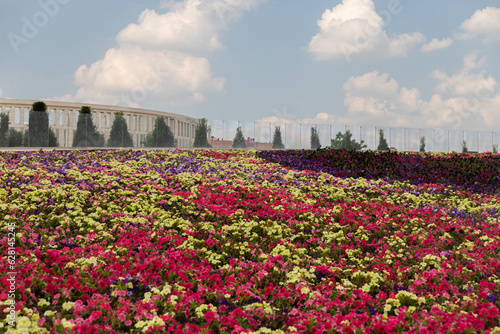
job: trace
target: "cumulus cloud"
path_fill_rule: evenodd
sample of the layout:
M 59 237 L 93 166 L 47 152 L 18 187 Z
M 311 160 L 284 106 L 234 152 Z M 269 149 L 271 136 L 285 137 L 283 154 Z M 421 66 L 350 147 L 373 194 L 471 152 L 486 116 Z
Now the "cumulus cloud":
M 416 45 L 425 42 L 425 36 L 418 32 L 401 34 L 389 37 L 384 30 L 384 19 L 376 12 L 373 0 L 345 0 L 331 10 L 327 9 L 317 23 L 320 29 L 319 33 L 313 37 L 309 44 L 308 49 L 318 60 L 344 58 L 348 61 L 355 59 L 360 59 L 377 57 L 382 58 L 406 56 L 409 50 Z M 391 8 L 394 16 L 402 10 Z M 391 13 L 387 11 L 385 16 L 390 17 Z
M 475 96 L 486 91 L 491 92 L 495 90 L 496 86 L 496 81 L 494 77 L 486 75 L 486 71 L 484 69 L 479 72 L 474 72 L 472 71 L 482 67 L 487 62 L 485 57 L 479 59 L 477 52 L 473 52 L 464 57 L 464 67 L 460 72 L 450 76 L 443 72 L 438 70 L 436 70 L 431 73 L 431 77 L 437 81 L 437 84 L 434 91 L 438 93 L 453 96 Z
M 487 7 L 477 11 L 468 19 L 463 22 L 460 28 L 461 28 L 462 32 L 457 34 L 457 38 L 465 40 L 475 38 L 479 36 L 483 37 L 484 42 L 500 41 L 500 8 L 492 7 Z
M 500 93 L 495 78 L 487 76 L 482 68 L 486 59 L 478 57 L 476 53 L 471 53 L 464 57 L 463 69 L 456 74 L 452 75 L 437 71 L 432 72 L 432 76 L 436 82 L 435 92 L 428 100 L 422 98 L 419 89 L 412 87 L 401 87 L 395 78 L 391 78 L 389 73 L 369 72 L 359 76 L 351 77 L 343 84 L 345 113 L 341 115 L 319 114 L 312 118 L 291 120 L 283 120 L 275 116 L 264 119 L 262 121 L 278 123 L 302 123 L 356 126 L 375 126 L 421 128 L 466 129 L 495 129 L 496 124 L 500 124 Z
M 118 33 L 116 38 L 118 46 L 108 50 L 103 58 L 92 64 L 80 66 L 75 74 L 75 84 L 79 87 L 76 94 L 63 96 L 55 99 L 62 100 L 93 102 L 137 107 L 149 96 L 168 96 L 171 104 L 203 101 L 207 93 L 220 92 L 224 90 L 225 79 L 216 76 L 212 71 L 208 57 L 211 52 L 223 48 L 222 35 L 228 28 L 230 23 L 236 20 L 248 10 L 255 8 L 266 0 L 183 0 L 183 1 L 163 1 L 161 6 L 168 11 L 162 14 L 148 9 L 142 12 L 137 23 L 131 24 Z
M 131 24 L 118 34 L 117 39 L 120 44 L 129 43 L 151 47 L 167 48 L 185 52 L 201 52 L 212 51 L 222 48 L 221 34 L 228 29 L 228 25 L 239 18 L 244 12 L 257 7 L 264 0 L 218 0 L 214 1 L 202 0 L 187 0 L 182 2 L 164 2 L 163 7 L 168 8 L 169 12 L 162 14 L 152 10 L 146 10 L 141 14 L 137 23 Z
M 453 43 L 453 40 L 450 38 L 448 38 L 441 40 L 434 38 L 431 41 L 423 45 L 421 49 L 421 52 L 429 52 L 450 47 Z

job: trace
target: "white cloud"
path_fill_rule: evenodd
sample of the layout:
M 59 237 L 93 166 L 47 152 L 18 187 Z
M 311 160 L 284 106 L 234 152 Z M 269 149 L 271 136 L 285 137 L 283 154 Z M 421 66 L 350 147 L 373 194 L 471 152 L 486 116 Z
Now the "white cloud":
M 482 36 L 484 42 L 500 41 L 500 8 L 492 7 L 487 7 L 481 10 L 478 10 L 468 19 L 463 22 L 461 26 L 462 33 L 457 34 L 457 38 L 465 40 Z
M 88 66 L 82 64 L 75 73 L 75 84 L 79 87 L 76 94 L 63 96 L 54 99 L 122 105 L 136 107 L 149 96 L 166 96 L 171 104 L 203 101 L 206 93 L 224 91 L 225 79 L 217 77 L 212 71 L 207 55 L 223 46 L 221 39 L 223 32 L 228 29 L 228 24 L 236 20 L 248 10 L 255 8 L 266 0 L 184 0 L 182 1 L 164 1 L 161 6 L 169 10 L 163 14 L 148 9 L 142 12 L 137 23 L 131 24 L 118 33 L 117 38 L 118 46 L 108 50 L 102 59 Z
M 211 70 L 209 61 L 205 58 L 195 57 L 172 51 L 163 51 L 145 50 L 137 46 L 131 46 L 108 50 L 104 58 L 88 67 L 84 64 L 75 72 L 75 82 L 80 88 L 72 100 L 90 100 L 96 102 L 137 107 L 148 96 L 162 96 L 196 102 L 202 101 L 204 97 L 203 92 L 215 92 L 223 90 L 225 80 L 214 76 Z
M 397 35 L 388 37 L 384 29 L 384 19 L 376 12 L 373 0 L 345 0 L 331 10 L 327 9 L 317 23 L 320 29 L 319 33 L 313 37 L 309 44 L 308 51 L 314 54 L 316 60 L 343 58 L 350 62 L 352 58 L 361 59 L 368 56 L 372 59 L 376 57 L 382 58 L 406 56 L 410 48 L 425 41 L 424 35 L 418 32 Z M 387 15 L 391 15 L 387 10 Z
M 153 10 L 145 10 L 140 16 L 138 23 L 131 24 L 118 34 L 117 39 L 120 44 L 130 43 L 144 46 L 166 48 L 184 52 L 201 52 L 212 51 L 222 48 L 221 34 L 228 29 L 228 24 L 239 18 L 246 11 L 257 7 L 264 0 L 218 0 L 214 1 L 202 0 L 187 0 L 182 2 L 164 2 L 163 6 L 169 9 L 168 13 L 160 14 Z
M 449 47 L 453 44 L 453 40 L 450 38 L 448 38 L 441 40 L 434 38 L 431 41 L 423 45 L 421 49 L 421 52 L 430 52 L 435 50 L 444 49 Z
M 420 91 L 416 88 L 401 87 L 397 81 L 388 74 L 375 71 L 358 76 L 350 77 L 343 85 L 346 113 L 342 115 L 319 114 L 311 119 L 284 120 L 274 116 L 262 120 L 268 122 L 324 124 L 355 126 L 378 126 L 416 128 L 471 129 L 494 130 L 500 122 L 500 92 L 494 78 L 486 76 L 481 68 L 485 63 L 485 58 L 478 58 L 476 53 L 471 53 L 464 58 L 464 67 L 459 73 L 451 76 L 439 71 L 433 72 L 433 78 L 437 81 L 435 91 L 429 100 L 422 99 Z
M 473 52 L 464 57 L 464 68 L 458 73 L 450 76 L 443 72 L 435 69 L 430 76 L 438 82 L 434 90 L 435 92 L 452 96 L 471 96 L 482 95 L 485 91 L 490 92 L 494 92 L 496 85 L 495 77 L 487 76 L 485 70 L 475 73 L 471 71 L 481 68 L 486 63 L 486 58 L 478 59 L 477 53 Z

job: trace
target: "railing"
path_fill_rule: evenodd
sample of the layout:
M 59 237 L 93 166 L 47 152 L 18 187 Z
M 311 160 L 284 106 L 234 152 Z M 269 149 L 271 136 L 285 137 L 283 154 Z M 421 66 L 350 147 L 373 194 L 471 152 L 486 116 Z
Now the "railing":
M 268 149 L 273 147 L 273 139 L 276 128 L 280 128 L 282 141 L 286 149 L 311 149 L 311 127 L 316 129 L 321 147 L 329 147 L 338 134 L 351 133 L 353 141 L 366 145 L 365 149 L 377 150 L 380 140 L 380 130 L 382 130 L 389 147 L 402 151 L 419 151 L 423 137 L 426 152 L 462 152 L 464 143 L 469 152 L 483 152 L 494 151 L 500 142 L 500 131 L 474 131 L 364 126 L 348 126 L 333 124 L 318 124 L 287 122 L 208 120 L 208 142 L 214 148 L 231 148 L 238 128 L 240 128 L 247 148 Z M 40 148 L 44 147 L 75 148 L 121 147 L 128 148 L 165 147 L 192 148 L 194 141 L 194 131 L 192 127 L 176 128 L 174 124 L 140 123 L 131 127 L 126 117 L 116 115 L 111 122 L 101 122 L 89 114 L 79 114 L 78 119 L 55 125 L 46 113 L 33 113 L 30 117 L 28 124 L 10 126 L 3 116 L 0 122 L 0 147 L 23 147 Z
M 214 138 L 214 143 L 228 142 L 234 139 L 238 127 L 240 127 L 244 137 L 251 146 L 255 143 L 272 145 L 276 127 L 280 127 L 281 137 L 286 149 L 311 149 L 311 128 L 316 128 L 321 147 L 329 147 L 339 132 L 343 135 L 348 131 L 352 134 L 352 139 L 359 143 L 363 142 L 367 149 L 377 150 L 380 140 L 380 130 L 382 130 L 388 146 L 400 151 L 420 151 L 421 138 L 424 138 L 426 152 L 462 152 L 464 141 L 468 152 L 491 152 L 500 142 L 500 131 L 478 131 L 435 129 L 364 126 L 349 126 L 333 124 L 322 124 L 279 122 L 265 122 L 261 121 L 253 122 L 243 121 L 209 120 L 210 137 Z

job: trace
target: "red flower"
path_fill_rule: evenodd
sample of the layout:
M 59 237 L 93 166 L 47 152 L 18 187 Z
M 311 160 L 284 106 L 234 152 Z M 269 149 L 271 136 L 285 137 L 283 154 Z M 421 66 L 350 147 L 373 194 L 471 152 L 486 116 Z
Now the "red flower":
M 92 318 L 95 319 L 99 319 L 101 317 L 102 313 L 103 312 L 97 311 L 93 311 L 91 315 Z
M 209 323 L 213 321 L 214 319 L 214 313 L 210 310 L 206 312 L 204 316 L 206 321 L 208 322 L 206 323 Z

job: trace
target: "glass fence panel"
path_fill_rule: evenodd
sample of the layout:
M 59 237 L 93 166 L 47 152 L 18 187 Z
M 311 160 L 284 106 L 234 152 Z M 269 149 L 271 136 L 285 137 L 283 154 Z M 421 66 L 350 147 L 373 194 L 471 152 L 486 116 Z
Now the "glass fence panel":
M 263 143 L 272 143 L 272 126 L 271 122 L 267 122 L 257 121 L 255 124 L 256 142 Z
M 476 131 L 439 129 L 428 129 L 364 126 L 347 126 L 339 124 L 307 123 L 299 123 L 292 120 L 285 120 L 278 122 L 223 120 L 207 120 L 207 140 L 213 148 L 231 148 L 239 127 L 245 148 L 272 149 L 276 128 L 280 130 L 282 143 L 285 149 L 311 149 L 311 128 L 317 134 L 320 147 L 343 148 L 362 147 L 367 150 L 377 150 L 379 145 L 381 129 L 388 146 L 401 151 L 419 152 L 423 141 L 425 152 L 462 152 L 464 143 L 469 152 L 490 152 L 498 149 L 500 142 L 500 131 Z M 115 148 L 144 148 L 151 147 L 166 148 L 170 147 L 193 148 L 196 126 L 189 122 L 166 117 L 118 115 L 101 113 L 82 114 L 75 110 L 58 110 L 53 116 L 48 112 L 25 111 L 17 124 L 8 123 L 10 115 L 4 112 L 0 121 L 0 147 L 25 147 L 98 148 L 104 147 Z
M 480 144 L 479 136 L 479 132 L 477 131 L 461 131 L 462 133 L 462 141 L 464 141 L 466 147 L 469 152 L 479 152 L 479 142 Z M 461 144 L 460 151 L 457 152 L 462 152 L 462 146 Z
M 404 135 L 404 146 L 403 151 L 406 151 L 415 152 L 419 151 L 420 141 L 419 129 L 413 128 L 405 128 Z
M 433 137 L 434 145 L 434 152 L 448 152 L 450 151 L 449 144 L 449 137 L 448 132 L 450 131 L 440 128 L 436 128 L 438 129 L 434 129 Z
M 371 126 L 361 126 L 360 129 L 360 139 L 359 143 L 367 146 L 363 149 L 371 150 L 375 150 L 377 146 L 376 144 L 378 135 L 376 131 L 376 128 Z

